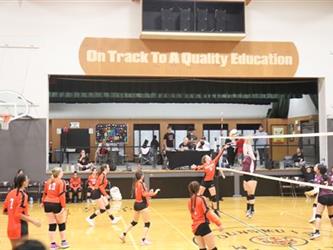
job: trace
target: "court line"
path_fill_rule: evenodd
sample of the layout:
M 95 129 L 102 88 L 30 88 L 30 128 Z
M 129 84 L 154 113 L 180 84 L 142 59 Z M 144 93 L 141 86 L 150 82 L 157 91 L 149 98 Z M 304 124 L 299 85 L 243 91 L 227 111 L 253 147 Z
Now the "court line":
M 176 226 L 168 221 L 166 218 L 155 209 L 151 207 L 149 208 L 155 213 L 166 223 L 177 231 L 185 240 L 186 241 L 190 243 L 192 245 L 194 245 L 194 243 Z
M 235 220 L 245 226 L 253 229 L 257 231 L 266 236 L 270 236 L 269 234 L 263 231 L 255 226 L 254 226 L 243 221 L 242 220 L 235 217 L 222 211 L 219 211 L 223 214 Z M 298 249 L 292 246 L 288 246 L 291 249 L 296 250 Z
M 128 235 L 132 244 L 136 250 L 137 250 L 139 249 L 130 231 L 127 235 Z M 126 226 L 127 226 L 123 217 L 121 217 L 122 225 L 123 223 L 124 228 L 126 228 Z

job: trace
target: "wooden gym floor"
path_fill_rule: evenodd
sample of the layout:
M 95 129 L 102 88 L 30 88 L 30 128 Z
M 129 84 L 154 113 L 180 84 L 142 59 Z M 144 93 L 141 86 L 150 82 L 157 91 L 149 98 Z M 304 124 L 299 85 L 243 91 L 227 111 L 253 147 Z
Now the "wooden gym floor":
M 312 231 L 312 225 L 308 223 L 312 208 L 312 202 L 303 198 L 259 197 L 257 199 L 255 216 L 251 219 L 245 218 L 245 198 L 227 198 L 221 203 L 223 212 L 222 219 L 224 227 L 224 232 L 217 232 L 214 226 L 210 227 L 214 230 L 218 249 L 249 249 L 253 250 L 270 249 L 305 249 L 318 250 L 333 249 L 333 231 L 328 219 L 326 210 L 323 216 L 321 237 L 313 241 L 309 240 L 308 233 Z M 123 217 L 117 225 L 113 226 L 106 215 L 98 216 L 95 227 L 89 227 L 84 219 L 92 212 L 92 208 L 88 211 L 84 210 L 85 204 L 68 204 L 70 213 L 68 220 L 68 240 L 72 250 L 96 250 L 119 249 L 125 250 L 134 249 L 145 249 L 149 250 L 156 249 L 185 250 L 198 249 L 192 241 L 193 236 L 190 227 L 191 222 L 187 208 L 187 199 L 157 199 L 152 201 L 151 210 L 151 228 L 149 237 L 153 244 L 145 247 L 140 246 L 140 240 L 143 225 L 142 221 L 129 233 L 125 244 L 120 243 L 118 236 L 131 220 L 133 200 L 125 200 L 113 203 L 112 207 L 117 210 L 116 214 Z M 39 239 L 48 245 L 47 222 L 41 208 L 36 203 L 30 210 L 31 215 L 40 219 L 43 224 L 41 228 L 36 228 L 30 224 L 30 238 Z M 0 215 L 0 250 L 10 250 L 10 245 L 6 235 L 7 220 L 6 216 Z

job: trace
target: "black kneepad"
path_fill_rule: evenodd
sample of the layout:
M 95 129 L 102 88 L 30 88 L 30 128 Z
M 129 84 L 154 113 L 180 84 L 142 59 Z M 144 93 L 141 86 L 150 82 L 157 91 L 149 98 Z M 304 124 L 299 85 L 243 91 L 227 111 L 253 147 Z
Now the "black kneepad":
M 135 224 L 136 226 L 138 222 L 134 221 L 132 221 L 131 224 L 134 228 Z
M 329 215 L 329 219 L 333 219 L 333 215 Z
M 149 228 L 150 226 L 150 222 L 146 222 L 144 225 L 144 227 L 145 227 Z
M 198 249 L 201 250 L 208 250 L 205 248 L 201 248 L 203 249 Z
M 110 209 L 110 204 L 109 204 L 105 207 L 107 211 L 108 210 Z
M 315 203 L 314 202 L 313 207 L 317 207 L 317 204 Z
M 215 247 L 210 250 L 217 250 L 217 247 Z
M 213 195 L 213 197 L 212 195 L 210 199 L 212 202 L 216 202 L 217 201 L 216 196 L 217 195 Z
M 254 200 L 255 199 L 255 195 L 249 195 L 248 198 L 248 200 Z
M 53 223 L 55 224 L 49 224 L 49 231 L 51 232 L 55 232 L 57 227 L 57 224 Z
M 66 230 L 66 224 L 64 223 L 60 224 L 58 224 L 59 230 L 61 232 Z
M 100 209 L 100 213 L 102 214 L 107 210 L 104 209 Z
M 323 217 L 319 214 L 316 214 L 315 217 L 317 219 L 321 219 Z

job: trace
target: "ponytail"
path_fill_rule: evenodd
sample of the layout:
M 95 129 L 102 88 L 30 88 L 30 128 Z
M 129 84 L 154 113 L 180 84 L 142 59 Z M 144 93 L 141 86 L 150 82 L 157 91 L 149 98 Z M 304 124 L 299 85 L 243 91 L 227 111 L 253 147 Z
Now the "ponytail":
M 191 198 L 191 213 L 194 213 L 196 205 L 197 196 L 198 190 L 199 192 L 200 184 L 196 181 L 192 181 L 188 186 L 188 190 L 190 194 Z

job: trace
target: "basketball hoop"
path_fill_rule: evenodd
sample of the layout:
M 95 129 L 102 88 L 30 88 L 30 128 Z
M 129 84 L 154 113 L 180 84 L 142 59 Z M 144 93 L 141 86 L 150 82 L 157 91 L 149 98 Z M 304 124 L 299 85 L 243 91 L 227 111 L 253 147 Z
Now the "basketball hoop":
M 4 114 L 0 115 L 0 129 L 3 130 L 8 130 L 9 128 L 9 124 L 11 121 L 12 115 L 8 114 Z

